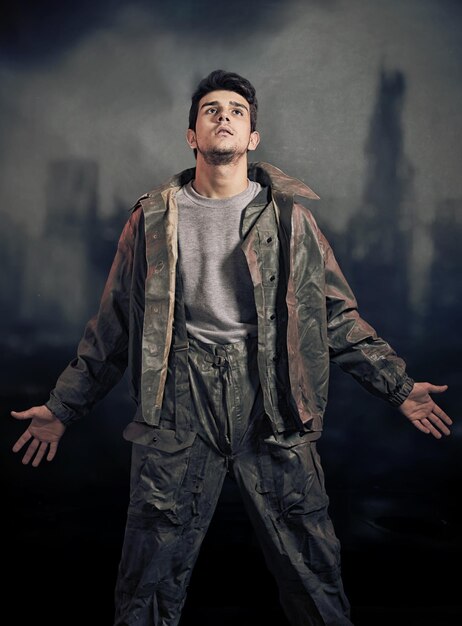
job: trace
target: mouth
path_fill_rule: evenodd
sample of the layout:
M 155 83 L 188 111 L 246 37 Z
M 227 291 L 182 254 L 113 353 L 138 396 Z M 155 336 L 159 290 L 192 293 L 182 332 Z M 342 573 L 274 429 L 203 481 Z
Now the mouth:
M 224 127 L 220 127 L 216 132 L 215 134 L 218 136 L 232 136 L 233 134 L 233 133 L 230 128 Z

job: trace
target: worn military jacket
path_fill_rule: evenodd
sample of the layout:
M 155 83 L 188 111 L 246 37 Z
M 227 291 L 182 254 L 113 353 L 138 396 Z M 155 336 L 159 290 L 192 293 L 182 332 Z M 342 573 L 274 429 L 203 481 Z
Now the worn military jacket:
M 242 249 L 247 261 L 254 288 L 258 327 L 258 365 L 265 407 L 275 433 L 296 429 L 320 436 L 327 399 L 330 361 L 336 363 L 369 391 L 396 406 L 402 403 L 412 389 L 413 381 L 407 374 L 405 363 L 359 314 L 355 298 L 337 263 L 332 250 L 308 208 L 293 199 L 298 196 L 313 200 L 319 197 L 302 182 L 285 174 L 274 166 L 261 162 L 250 164 L 248 174 L 250 179 L 258 181 L 264 189 L 244 211 Z M 130 392 L 137 408 L 134 420 L 156 426 L 159 422 L 173 336 L 178 250 L 178 213 L 175 196 L 179 188 L 195 177 L 195 170 L 189 168 L 140 198 L 122 232 L 97 314 L 87 325 L 75 358 L 60 376 L 46 406 L 66 424 L 86 414 L 120 379 L 128 365 L 130 373 Z

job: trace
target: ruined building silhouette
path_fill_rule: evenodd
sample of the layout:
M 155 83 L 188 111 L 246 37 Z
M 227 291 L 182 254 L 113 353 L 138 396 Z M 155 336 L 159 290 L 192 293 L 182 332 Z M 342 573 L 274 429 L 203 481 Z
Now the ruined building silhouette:
M 406 92 L 406 82 L 404 74 L 399 71 L 387 71 L 382 68 L 379 75 L 377 95 L 370 123 L 369 133 L 365 147 L 367 170 L 362 205 L 349 224 L 346 238 L 348 253 L 347 271 L 355 290 L 362 314 L 380 329 L 380 334 L 393 344 L 402 345 L 407 336 L 409 321 L 409 261 L 412 242 L 411 237 L 409 209 L 407 203 L 412 187 L 413 171 L 404 154 L 403 145 L 402 111 Z
M 425 304 L 426 313 L 425 318 L 425 332 L 428 340 L 437 345 L 439 349 L 456 355 L 455 349 L 462 346 L 462 338 L 460 330 L 461 322 L 462 284 L 461 278 L 462 272 L 462 198 L 445 199 L 439 203 L 435 217 L 431 227 L 434 255 L 428 282 Z M 456 370 L 460 369 L 459 362 Z
M 121 215 L 126 218 L 125 212 L 113 218 L 101 219 L 98 209 L 98 163 L 92 159 L 76 158 L 66 158 L 49 162 L 46 187 L 46 214 L 42 236 L 37 239 L 32 239 L 29 243 L 24 269 L 23 291 L 19 309 L 22 326 L 29 329 L 37 341 L 42 335 L 47 342 L 52 339 L 59 343 L 74 342 L 86 322 L 96 311 L 99 298 L 112 259 L 115 252 L 120 228 Z

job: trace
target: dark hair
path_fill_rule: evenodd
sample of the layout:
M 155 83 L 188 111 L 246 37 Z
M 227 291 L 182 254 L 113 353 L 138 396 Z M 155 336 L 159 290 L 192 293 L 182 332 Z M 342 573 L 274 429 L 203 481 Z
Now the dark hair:
M 256 129 L 257 113 L 258 105 L 255 88 L 248 80 L 235 73 L 228 72 L 223 70 L 215 70 L 201 80 L 193 94 L 191 100 L 191 105 L 189 113 L 189 129 L 195 130 L 198 111 L 199 100 L 212 91 L 221 90 L 234 91 L 244 97 L 249 104 L 250 108 L 251 133 Z

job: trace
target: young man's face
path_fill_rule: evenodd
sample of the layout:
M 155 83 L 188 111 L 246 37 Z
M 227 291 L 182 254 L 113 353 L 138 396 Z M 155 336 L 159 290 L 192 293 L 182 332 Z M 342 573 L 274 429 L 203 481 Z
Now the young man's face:
M 188 129 L 187 134 L 187 139 L 190 146 L 198 150 L 198 160 L 201 156 L 207 163 L 214 165 L 228 164 L 236 161 L 248 152 L 246 150 L 255 150 L 259 142 L 259 132 L 251 132 L 250 107 L 245 98 L 236 92 L 223 90 L 217 90 L 209 93 L 200 100 L 199 104 L 195 131 Z

